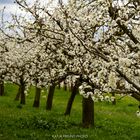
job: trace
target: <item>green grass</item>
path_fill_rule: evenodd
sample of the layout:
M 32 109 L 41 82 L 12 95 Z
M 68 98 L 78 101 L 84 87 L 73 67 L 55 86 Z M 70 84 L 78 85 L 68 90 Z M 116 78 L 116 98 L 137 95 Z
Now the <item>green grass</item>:
M 6 84 L 6 95 L 0 98 L 0 140 L 49 140 L 53 139 L 58 140 L 80 140 L 78 139 L 87 140 L 140 140 L 140 119 L 135 114 L 138 108 L 138 102 L 134 100 L 134 99 L 130 97 L 126 97 L 118 101 L 116 106 L 109 103 L 101 102 L 103 103 L 95 103 L 95 128 L 86 129 L 81 127 L 81 109 L 82 111 L 81 104 L 81 96 L 77 95 L 76 99 L 75 99 L 70 117 L 66 117 L 63 115 L 65 110 L 66 106 L 70 93 L 68 92 L 64 92 L 62 88 L 61 90 L 56 89 L 54 98 L 54 102 L 53 106 L 52 111 L 46 111 L 45 108 L 46 97 L 45 99 L 46 92 L 42 93 L 41 102 L 40 108 L 37 109 L 32 107 L 34 95 L 34 88 L 31 88 L 29 95 L 27 96 L 26 105 L 22 106 L 19 106 L 19 102 L 14 100 L 17 90 L 17 86 L 10 84 Z

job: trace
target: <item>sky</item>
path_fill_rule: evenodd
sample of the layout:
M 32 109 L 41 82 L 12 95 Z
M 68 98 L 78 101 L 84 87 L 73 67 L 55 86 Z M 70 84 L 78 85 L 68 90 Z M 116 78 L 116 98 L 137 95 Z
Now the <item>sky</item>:
M 14 14 L 24 14 L 26 13 L 22 11 L 18 8 L 17 4 L 14 3 L 14 0 L 0 0 L 0 10 L 4 9 L 3 8 L 3 7 L 7 7 L 5 9 L 4 16 L 5 20 L 9 20 L 10 19 L 10 15 L 11 13 Z M 121 2 L 123 1 L 125 3 L 129 0 L 118 0 L 119 4 L 123 3 Z M 35 0 L 29 0 L 29 2 L 33 2 Z M 68 0 L 63 0 L 63 2 L 66 2 Z M 41 2 L 46 1 L 46 0 L 41 0 Z M 56 2 L 57 4 L 57 0 L 55 0 Z M 48 1 L 50 0 L 47 0 Z
M 5 7 L 6 7 L 4 13 L 4 19 L 7 20 L 10 18 L 10 14 L 13 13 L 13 14 L 16 13 L 21 12 L 21 10 L 19 11 L 18 7 L 14 2 L 14 0 L 0 0 L 0 10 L 1 10 Z
M 0 0 L 0 10 L 1 10 L 5 7 L 6 7 L 4 13 L 4 18 L 5 20 L 9 20 L 10 18 L 11 13 L 14 14 L 18 14 L 16 15 L 21 14 L 25 14 L 25 12 L 20 10 L 18 7 L 18 5 L 14 3 L 14 0 Z M 36 0 L 27 0 L 28 2 L 32 3 Z M 41 3 L 44 4 L 44 2 L 47 0 L 41 0 Z M 54 4 L 55 3 L 54 5 L 56 5 L 57 1 L 58 0 L 55 0 Z M 46 1 L 48 2 L 49 0 Z M 65 1 L 67 0 L 62 0 Z
M 7 12 L 11 13 L 9 12 L 13 12 L 17 9 L 17 5 L 15 3 L 14 5 L 14 0 L 0 0 L 0 9 L 2 9 L 5 5 L 7 9 Z
M 2 4 L 6 4 L 13 3 L 13 0 L 0 0 L 1 5 Z

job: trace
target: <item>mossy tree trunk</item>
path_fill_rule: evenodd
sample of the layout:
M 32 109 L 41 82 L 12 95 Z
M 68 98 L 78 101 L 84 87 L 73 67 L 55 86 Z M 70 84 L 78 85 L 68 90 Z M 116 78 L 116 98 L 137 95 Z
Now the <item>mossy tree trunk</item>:
M 55 88 L 55 84 L 52 84 L 49 89 L 47 100 L 46 105 L 46 110 L 51 110 L 52 108 L 53 99 Z
M 34 100 L 33 107 L 34 107 L 38 108 L 40 105 L 40 98 L 41 92 L 41 88 L 36 87 L 35 97 Z
M 82 123 L 83 127 L 88 128 L 92 126 L 94 126 L 94 103 L 90 95 L 88 98 L 84 98 L 83 96 L 82 105 Z
M 2 81 L 0 81 L 0 96 L 3 96 L 4 94 L 4 82 Z

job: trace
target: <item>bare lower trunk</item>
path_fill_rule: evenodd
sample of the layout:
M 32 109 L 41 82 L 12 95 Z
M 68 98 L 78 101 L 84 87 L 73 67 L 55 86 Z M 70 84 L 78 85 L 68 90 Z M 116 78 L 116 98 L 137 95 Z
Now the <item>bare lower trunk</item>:
M 0 96 L 3 96 L 4 94 L 4 82 L 2 80 L 0 83 Z
M 16 101 L 19 101 L 21 93 L 21 86 L 19 86 L 19 88 L 15 98 Z
M 94 126 L 94 103 L 91 97 L 89 96 L 88 98 L 84 98 L 83 96 L 82 107 L 82 123 L 83 127 L 87 128 L 93 126 Z
M 58 89 L 62 88 L 61 87 L 61 83 L 58 84 Z
M 65 80 L 64 83 L 64 90 L 67 91 L 67 84 Z
M 25 84 L 21 85 L 21 97 L 20 95 L 21 99 L 20 97 L 21 101 L 20 99 L 20 104 L 25 104 L 25 85 L 23 85 Z
M 50 86 L 47 99 L 46 106 L 46 110 L 51 110 L 52 109 L 53 97 L 55 89 L 55 85 L 53 84 L 54 85 Z
M 40 98 L 41 92 L 41 88 L 36 87 L 35 97 L 34 100 L 33 107 L 34 107 L 38 108 L 40 105 Z
M 71 83 L 69 87 L 69 91 L 72 91 L 74 87 L 73 83 Z
M 112 95 L 114 98 L 114 100 L 112 102 L 113 105 L 116 105 L 116 102 L 115 93 L 112 93 Z
M 76 85 L 72 88 L 72 92 L 67 104 L 67 107 L 65 112 L 64 115 L 70 115 L 71 110 L 72 106 L 73 103 L 78 90 L 78 86 Z

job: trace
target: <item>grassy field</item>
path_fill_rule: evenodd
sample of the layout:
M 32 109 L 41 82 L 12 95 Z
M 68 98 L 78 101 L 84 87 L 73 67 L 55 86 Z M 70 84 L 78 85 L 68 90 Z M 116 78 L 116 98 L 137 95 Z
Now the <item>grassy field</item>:
M 64 92 L 62 88 L 61 90 L 56 89 L 54 98 L 54 102 L 52 111 L 46 111 L 45 108 L 46 97 L 45 99 L 46 92 L 42 93 L 41 101 L 41 105 L 39 109 L 34 108 L 32 107 L 34 94 L 34 88 L 31 89 L 29 94 L 27 97 L 27 103 L 23 106 L 19 105 L 19 102 L 13 100 L 17 91 L 17 87 L 13 85 L 7 84 L 6 87 L 6 95 L 0 98 L 0 140 L 49 140 L 53 139 L 58 140 L 80 140 L 78 139 L 87 140 L 140 140 L 140 118 L 136 117 L 136 112 L 138 108 L 138 102 L 133 99 L 129 97 L 126 97 L 121 100 L 117 101 L 117 105 L 114 106 L 110 103 L 95 103 L 95 128 L 86 129 L 81 127 L 81 96 L 77 95 L 76 99 L 75 99 L 70 117 L 66 117 L 63 115 L 64 113 L 69 96 L 69 92 Z

